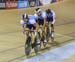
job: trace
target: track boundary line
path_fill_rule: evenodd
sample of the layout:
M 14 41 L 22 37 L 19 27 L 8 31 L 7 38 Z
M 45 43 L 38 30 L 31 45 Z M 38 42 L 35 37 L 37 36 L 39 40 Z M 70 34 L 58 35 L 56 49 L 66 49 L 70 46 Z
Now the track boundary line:
M 12 50 L 19 48 L 24 47 L 24 45 L 20 45 L 20 46 L 13 48 L 11 48 L 1 51 L 0 52 L 1 53 Z M 60 36 L 67 38 L 68 38 L 71 39 L 69 38 L 74 39 L 73 37 L 64 35 L 63 34 L 55 33 L 55 35 L 59 36 L 62 37 Z M 57 37 L 55 38 L 60 38 L 58 37 Z
M 69 39 L 73 40 L 73 37 L 64 35 L 57 33 L 55 33 L 56 35 L 61 36 L 67 38 L 65 37 L 69 38 L 68 42 L 69 41 L 71 40 Z M 14 61 L 23 57 L 25 57 L 25 55 L 22 55 L 22 56 L 14 58 L 15 59 L 8 60 L 8 62 L 10 62 Z M 34 53 L 33 51 L 32 53 Z M 65 42 L 64 41 L 64 43 L 65 43 Z

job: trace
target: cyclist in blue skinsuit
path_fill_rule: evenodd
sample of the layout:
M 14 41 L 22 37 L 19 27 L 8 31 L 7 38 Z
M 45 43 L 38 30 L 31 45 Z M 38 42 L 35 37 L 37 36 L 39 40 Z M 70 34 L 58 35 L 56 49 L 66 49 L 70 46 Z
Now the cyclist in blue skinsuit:
M 47 22 L 50 22 L 51 24 L 51 40 L 54 44 L 54 24 L 56 19 L 56 15 L 54 11 L 52 9 L 48 9 L 46 10 Z
M 27 15 L 26 13 L 25 14 L 22 14 L 22 17 L 20 23 L 22 25 L 22 28 L 23 28 L 23 33 L 25 33 L 25 28 L 28 28 L 30 30 L 33 29 L 35 33 L 35 38 L 37 34 L 37 30 L 38 30 L 38 23 L 36 22 L 36 17 L 34 15 Z M 32 44 L 32 46 L 35 44 Z M 34 42 L 33 42 L 34 43 Z
M 39 8 L 36 8 L 35 10 L 35 14 L 33 14 L 37 17 L 37 21 L 40 27 L 40 25 L 42 25 L 44 33 L 44 38 L 45 38 L 43 42 L 46 43 L 47 42 L 45 34 L 46 28 L 45 24 L 46 26 L 46 20 L 47 16 L 46 18 L 46 12 Z

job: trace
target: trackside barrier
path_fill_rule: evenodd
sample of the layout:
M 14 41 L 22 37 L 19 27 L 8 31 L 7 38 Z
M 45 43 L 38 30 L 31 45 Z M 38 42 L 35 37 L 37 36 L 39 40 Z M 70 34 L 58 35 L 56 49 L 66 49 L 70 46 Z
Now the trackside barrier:
M 28 8 L 29 6 L 29 5 L 28 1 L 18 1 L 18 8 Z
M 8 9 L 17 8 L 17 4 L 18 5 L 16 0 L 11 0 L 13 1 L 9 0 L 6 0 L 6 9 Z
M 62 0 L 57 0 L 57 2 L 64 1 Z
M 62 0 L 0 0 L 0 9 L 8 9 L 21 8 L 25 8 L 38 6 L 42 5 L 51 4 L 49 3 L 64 1 Z
M 0 0 L 0 9 L 5 9 L 5 0 Z

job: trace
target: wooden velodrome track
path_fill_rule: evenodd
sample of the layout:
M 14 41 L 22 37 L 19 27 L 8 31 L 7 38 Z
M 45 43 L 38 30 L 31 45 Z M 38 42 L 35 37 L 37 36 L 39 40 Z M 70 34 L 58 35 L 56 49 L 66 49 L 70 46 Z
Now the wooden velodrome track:
M 25 37 L 22 33 L 22 28 L 20 24 L 20 17 L 21 19 L 20 15 L 25 12 L 29 14 L 33 14 L 34 13 L 34 9 L 36 8 L 31 8 L 27 9 L 20 9 L 4 10 L 0 10 L 0 62 L 20 62 L 25 59 L 26 59 L 26 57 L 24 53 L 24 43 Z M 68 42 L 69 42 L 69 40 L 75 39 L 75 0 L 67 0 L 60 2 L 52 4 L 53 5 L 47 5 L 42 7 L 41 5 L 42 10 L 43 9 L 50 8 L 54 9 L 54 10 L 56 13 L 57 17 L 56 17 L 55 32 L 56 32 L 55 37 L 55 41 L 56 41 L 61 44 L 63 43 L 64 44 Z M 73 56 L 67 59 L 62 60 L 64 61 L 68 61 L 73 62 L 71 61 L 75 62 L 75 56 Z M 35 55 L 33 51 L 31 55 L 32 56 L 34 56 Z

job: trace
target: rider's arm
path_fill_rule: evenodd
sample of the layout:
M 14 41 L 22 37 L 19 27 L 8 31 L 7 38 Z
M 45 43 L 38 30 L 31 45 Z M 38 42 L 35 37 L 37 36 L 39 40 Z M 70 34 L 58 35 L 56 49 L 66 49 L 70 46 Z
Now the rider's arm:
M 46 16 L 44 19 L 44 27 L 46 24 Z
M 54 24 L 56 20 L 56 15 L 54 11 L 52 9 L 51 11 L 53 15 L 53 20 L 52 24 Z
M 44 27 L 46 24 L 46 12 L 43 12 L 42 17 L 43 15 L 44 23 Z
M 25 30 L 26 25 L 25 27 L 25 23 L 22 19 L 20 22 L 20 23 L 23 29 L 23 34 Z

